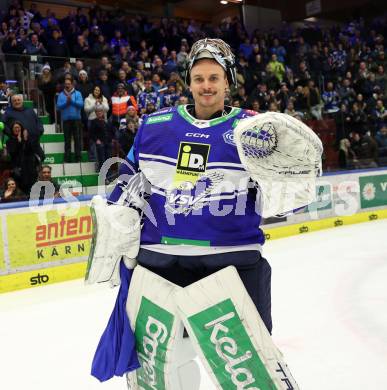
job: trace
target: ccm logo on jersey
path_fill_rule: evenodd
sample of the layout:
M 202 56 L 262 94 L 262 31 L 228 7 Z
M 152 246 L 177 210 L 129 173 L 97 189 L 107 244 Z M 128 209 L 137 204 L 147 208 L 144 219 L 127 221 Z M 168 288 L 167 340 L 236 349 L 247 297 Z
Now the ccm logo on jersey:
M 206 138 L 206 139 L 210 137 L 210 135 L 209 134 L 197 133 L 191 133 L 189 132 L 184 135 L 188 137 L 201 138 Z

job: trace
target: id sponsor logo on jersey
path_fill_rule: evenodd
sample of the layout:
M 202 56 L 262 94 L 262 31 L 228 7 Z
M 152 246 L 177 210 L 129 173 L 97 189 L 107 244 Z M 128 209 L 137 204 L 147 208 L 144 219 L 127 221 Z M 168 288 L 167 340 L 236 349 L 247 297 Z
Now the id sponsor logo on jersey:
M 181 182 L 190 182 L 195 185 L 199 177 L 205 173 L 210 149 L 210 145 L 206 144 L 190 142 L 181 142 L 180 145 L 178 155 L 178 162 L 177 162 L 175 178 L 174 183 L 176 189 Z

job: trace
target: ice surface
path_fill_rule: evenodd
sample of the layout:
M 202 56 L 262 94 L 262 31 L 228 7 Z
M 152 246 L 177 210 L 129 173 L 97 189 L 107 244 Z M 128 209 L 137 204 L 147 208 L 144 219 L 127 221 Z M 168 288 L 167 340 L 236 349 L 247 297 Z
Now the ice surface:
M 269 242 L 264 247 L 264 255 L 270 262 L 273 270 L 272 299 L 274 329 L 273 336 L 302 390 L 324 390 L 387 389 L 387 220 L 383 220 L 327 230 Z M 89 375 L 92 358 L 100 336 L 107 322 L 115 300 L 117 289 L 112 290 L 106 286 L 84 286 L 81 280 L 69 282 L 4 294 L 0 294 L 0 389 L 5 390 L 89 390 L 127 389 L 124 379 L 118 377 L 102 384 Z M 201 390 L 210 390 L 215 388 L 203 377 Z

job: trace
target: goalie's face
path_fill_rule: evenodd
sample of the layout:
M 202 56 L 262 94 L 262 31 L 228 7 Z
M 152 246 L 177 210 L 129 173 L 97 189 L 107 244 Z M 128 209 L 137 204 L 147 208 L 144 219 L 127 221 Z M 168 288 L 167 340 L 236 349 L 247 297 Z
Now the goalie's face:
M 225 71 L 215 60 L 209 59 L 202 59 L 193 65 L 190 75 L 190 87 L 195 104 L 195 110 L 196 114 L 199 119 L 208 119 L 217 111 L 224 109 L 224 101 L 227 90 L 229 86 Z

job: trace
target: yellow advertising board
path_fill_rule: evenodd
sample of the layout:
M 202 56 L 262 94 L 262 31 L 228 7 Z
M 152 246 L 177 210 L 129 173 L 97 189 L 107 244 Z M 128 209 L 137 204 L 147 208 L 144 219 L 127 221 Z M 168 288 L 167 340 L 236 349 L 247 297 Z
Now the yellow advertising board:
M 44 213 L 32 212 L 34 213 L 7 214 L 6 219 L 8 241 L 9 261 L 11 270 L 22 267 L 31 266 L 88 256 L 92 231 L 92 221 L 89 206 L 79 207 L 78 212 L 74 215 L 67 215 L 57 210 L 51 210 Z
M 6 269 L 5 260 L 5 252 L 4 254 L 5 248 L 3 240 L 3 231 L 1 221 L 0 219 L 0 271 L 2 271 Z

